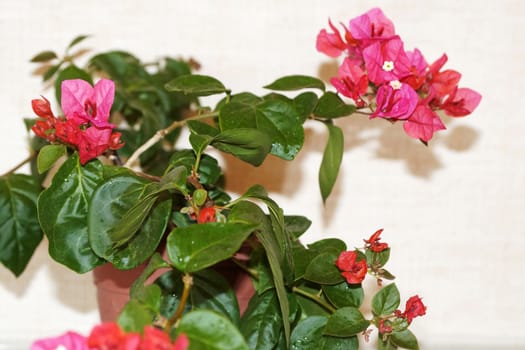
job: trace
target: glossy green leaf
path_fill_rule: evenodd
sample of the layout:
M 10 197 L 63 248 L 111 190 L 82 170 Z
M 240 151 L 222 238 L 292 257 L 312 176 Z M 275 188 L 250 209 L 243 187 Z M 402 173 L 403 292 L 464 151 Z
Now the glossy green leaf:
M 147 265 L 141 273 L 139 277 L 133 282 L 130 292 L 131 297 L 138 296 L 141 292 L 141 290 L 145 288 L 145 282 L 153 273 L 159 269 L 164 268 L 169 268 L 170 266 L 162 257 L 157 251 L 150 258 Z
M 220 110 L 219 119 L 220 128 L 223 131 L 242 128 L 249 128 L 256 129 L 265 134 L 271 139 L 271 153 L 274 155 L 286 160 L 292 160 L 300 150 L 304 142 L 304 131 L 302 125 L 303 121 L 292 103 L 277 99 L 270 100 L 265 100 L 255 105 L 251 105 L 235 102 L 227 104 Z
M 344 281 L 344 280 L 338 268 L 336 267 L 335 262 L 337 258 L 337 255 L 330 253 L 325 252 L 318 255 L 312 260 L 307 267 L 304 275 L 304 279 L 315 283 L 332 285 L 338 284 Z
M 356 108 L 354 105 L 350 105 L 345 103 L 338 95 L 332 92 L 327 92 L 321 96 L 313 112 L 314 115 L 321 118 L 325 118 L 330 119 L 348 116 L 355 112 Z
M 388 261 L 390 256 L 390 248 L 388 248 L 380 252 L 374 252 L 370 249 L 365 250 L 366 258 L 366 259 L 369 265 L 376 267 L 376 268 L 384 266 Z
M 30 62 L 36 63 L 39 62 L 46 62 L 59 57 L 57 55 L 54 51 L 46 50 L 47 51 L 43 51 L 37 54 L 31 58 Z
M 297 240 L 302 234 L 306 232 L 311 225 L 312 221 L 303 216 L 295 215 L 288 215 L 284 217 L 285 229 L 290 234 Z
M 256 166 L 260 165 L 269 153 L 272 146 L 271 139 L 264 133 L 256 129 L 240 128 L 238 129 L 232 129 L 223 131 L 212 140 L 211 145 L 224 152 L 229 153 L 242 160 Z
M 236 295 L 226 279 L 219 273 L 216 270 L 206 269 L 193 274 L 193 284 L 190 293 L 190 301 L 193 309 L 203 309 L 214 310 L 228 317 L 234 325 L 239 326 L 240 322 L 240 314 L 239 307 Z
M 307 245 L 308 249 L 318 253 L 323 252 L 330 252 L 334 253 L 338 255 L 342 252 L 347 250 L 346 243 L 340 239 L 334 238 L 329 238 L 325 239 L 322 239 Z
M 156 195 L 150 195 L 155 188 L 149 181 L 131 174 L 122 174 L 108 178 L 95 191 L 89 205 L 88 224 L 90 241 L 94 251 L 100 256 L 113 263 L 117 268 L 128 269 L 139 265 L 152 255 L 162 238 L 171 214 L 171 199 L 158 200 Z
M 358 308 L 362 305 L 364 298 L 364 292 L 362 287 L 360 284 L 356 285 L 350 285 L 345 282 L 334 285 L 323 285 L 322 288 L 324 293 L 329 301 L 335 306 L 339 308 L 348 306 Z
M 335 337 L 323 335 L 323 330 L 325 329 L 327 322 L 327 317 L 323 316 L 311 316 L 299 322 L 299 323 L 292 333 L 292 337 L 290 349 L 295 350 L 359 350 L 359 343 L 357 336 L 347 337 Z
M 391 341 L 391 337 L 389 337 L 385 340 L 384 340 L 381 338 L 378 339 L 377 345 L 377 349 L 380 350 L 394 350 L 399 348 L 394 344 Z
M 297 281 L 303 278 L 306 271 L 306 269 L 315 255 L 314 252 L 307 250 L 302 244 L 294 242 L 292 245 L 292 249 L 294 265 L 294 281 Z
M 255 229 L 259 225 L 251 223 L 229 222 L 227 223 L 215 223 L 197 224 L 184 227 L 175 228 L 168 236 L 167 245 L 168 255 L 174 266 L 181 271 L 187 273 L 201 270 L 223 260 L 227 259 L 237 252 L 244 241 Z
M 272 90 L 283 91 L 287 91 L 298 90 L 308 88 L 315 88 L 324 91 L 325 87 L 324 83 L 319 79 L 314 77 L 302 75 L 290 75 L 278 79 L 268 85 L 264 86 L 264 88 Z
M 332 124 L 326 123 L 329 133 L 327 143 L 325 147 L 322 160 L 319 171 L 319 184 L 323 201 L 324 203 L 332 191 L 338 175 L 344 151 L 344 136 L 342 130 L 338 127 Z
M 88 211 L 89 201 L 95 189 L 103 178 L 103 167 L 98 160 L 91 161 L 83 166 L 79 163 L 78 155 L 74 154 L 60 168 L 54 176 L 51 186 L 42 192 L 38 199 L 38 215 L 41 226 L 49 241 L 49 252 L 53 259 L 79 273 L 87 272 L 104 261 L 96 255 L 91 247 L 88 237 Z
M 323 335 L 323 331 L 327 322 L 327 317 L 321 316 L 312 316 L 300 321 L 291 334 L 290 347 L 291 350 L 319 350 L 321 347 L 321 342 Z
M 31 177 L 27 175 L 17 174 L 0 177 L 0 262 L 3 264 L 17 276 L 23 272 L 27 265 L 36 248 L 41 241 L 43 236 L 37 217 L 37 198 L 40 191 L 40 185 Z
M 37 158 L 37 163 L 38 173 L 42 173 L 50 169 L 60 157 L 66 155 L 67 151 L 66 146 L 62 145 L 45 145 L 39 152 Z
M 256 295 L 251 299 L 247 309 L 243 316 L 240 326 L 240 330 L 247 342 L 250 349 L 259 350 L 274 349 L 279 340 L 282 331 L 283 321 L 277 296 L 274 290 L 270 290 L 260 295 Z
M 406 349 L 413 350 L 418 350 L 419 348 L 418 342 L 416 336 L 409 330 L 407 329 L 402 331 L 395 331 L 391 334 L 390 339 L 392 343 L 399 347 Z
M 224 85 L 218 80 L 210 76 L 193 74 L 191 75 L 183 75 L 169 82 L 165 86 L 166 90 L 171 91 L 181 92 L 188 95 L 201 96 L 205 96 L 228 92 Z
M 315 93 L 311 92 L 305 92 L 296 96 L 293 100 L 294 105 L 300 116 L 303 122 L 311 116 L 318 102 L 318 97 Z
M 400 295 L 396 285 L 393 283 L 384 287 L 379 291 L 375 294 L 372 300 L 372 310 L 375 316 L 387 316 L 391 314 L 399 307 L 400 301 Z
M 202 184 L 209 184 L 207 185 L 215 184 L 222 175 L 221 169 L 216 159 L 208 155 L 202 154 L 198 169 L 199 179 Z M 168 171 L 180 165 L 184 165 L 190 174 L 196 161 L 196 157 L 193 150 L 186 149 L 175 152 L 172 156 L 169 162 Z
M 185 314 L 181 319 L 176 332 L 185 334 L 189 337 L 190 350 L 247 350 L 249 349 L 238 329 L 225 317 L 212 311 L 204 310 L 197 310 Z
M 356 335 L 364 331 L 369 325 L 369 321 L 365 319 L 361 312 L 356 307 L 344 307 L 336 310 L 336 312 L 330 316 L 326 325 L 324 332 L 324 334 L 337 337 L 348 337 Z
M 237 220 L 256 223 L 260 223 L 256 235 L 259 241 L 265 250 L 272 274 L 273 282 L 276 290 L 281 312 L 282 319 L 287 320 L 290 314 L 290 308 L 287 294 L 284 283 L 287 278 L 291 279 L 293 275 L 293 259 L 291 247 L 288 249 L 289 242 L 285 242 L 284 233 L 284 219 L 282 215 L 282 211 L 271 199 L 266 196 L 266 192 L 262 186 L 253 186 L 242 196 L 245 198 L 256 198 L 262 200 L 267 204 L 271 214 L 271 224 L 262 210 L 257 206 L 250 202 L 240 202 L 233 207 L 229 217 L 233 220 Z M 285 343 L 288 344 L 290 337 L 290 324 L 285 321 L 284 326 Z M 278 221 L 281 221 L 281 229 L 280 231 Z M 286 278 L 286 274 L 290 274 L 290 277 Z
M 84 70 L 72 64 L 61 71 L 60 71 L 54 83 L 55 95 L 56 99 L 59 104 L 61 103 L 61 87 L 62 81 L 72 79 L 81 79 L 93 84 L 93 80 L 91 75 Z
M 187 178 L 189 173 L 186 167 L 181 165 L 173 168 L 161 177 L 158 190 L 155 191 L 155 193 L 159 193 L 163 191 L 170 190 L 177 190 L 183 194 L 187 194 L 187 187 L 186 189 Z

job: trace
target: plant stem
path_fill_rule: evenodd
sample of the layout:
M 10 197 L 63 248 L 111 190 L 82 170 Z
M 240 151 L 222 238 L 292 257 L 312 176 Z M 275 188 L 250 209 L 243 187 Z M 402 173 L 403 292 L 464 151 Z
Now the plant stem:
M 197 120 L 209 118 L 218 116 L 218 112 L 212 112 L 199 115 L 183 120 L 179 121 L 175 121 L 170 125 L 167 128 L 159 130 L 148 140 L 137 149 L 135 151 L 126 162 L 123 167 L 130 167 L 136 162 L 140 155 L 158 142 L 162 140 L 166 135 L 183 126 L 187 124 L 188 121 L 193 120 Z
M 182 278 L 184 286 L 180 300 L 177 309 L 172 317 L 168 321 L 166 325 L 165 331 L 170 334 L 172 328 L 181 317 L 184 311 L 186 303 L 190 293 L 191 287 L 193 283 L 193 279 L 191 275 L 185 274 Z
M 297 287 L 292 287 L 292 291 L 309 299 L 315 302 L 333 314 L 336 310 L 336 308 L 335 308 L 327 302 L 325 300 L 321 299 L 319 295 L 313 294 Z
M 38 153 L 34 152 L 29 155 L 29 156 L 19 163 L 5 173 L 0 176 L 0 177 L 4 177 L 13 173 L 23 166 L 29 162 L 33 159 L 34 159 L 37 154 Z

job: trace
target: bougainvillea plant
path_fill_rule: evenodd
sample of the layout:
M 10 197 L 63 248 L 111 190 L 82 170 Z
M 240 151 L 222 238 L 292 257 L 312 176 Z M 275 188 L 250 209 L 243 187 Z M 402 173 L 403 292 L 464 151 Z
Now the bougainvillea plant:
M 42 52 L 32 60 L 46 64 L 45 81 L 53 80 L 61 112 L 53 113 L 50 101 L 43 97 L 31 103 L 37 118 L 26 122 L 36 137 L 32 138 L 33 153 L 22 164 L 31 163 L 32 175 L 15 173 L 18 167 L 0 177 L 0 215 L 3 229 L 0 238 L 0 261 L 16 275 L 21 274 L 45 233 L 52 258 L 76 272 L 84 273 L 108 263 L 123 271 L 147 264 L 130 290 L 130 299 L 115 322 L 97 325 L 88 337 L 69 332 L 60 337 L 36 341 L 33 350 L 64 348 L 69 349 L 358 349 L 361 342 L 376 336 L 378 349 L 418 349 L 418 341 L 409 328 L 415 318 L 426 314 L 426 306 L 417 294 L 406 299 L 405 310 L 400 310 L 401 297 L 392 274 L 385 267 L 390 257 L 391 246 L 382 240 L 382 228 L 369 236 L 356 248 L 349 247 L 342 239 L 329 238 L 305 244 L 299 239 L 311 224 L 306 217 L 286 214 L 261 185 L 255 184 L 244 193 L 233 198 L 223 188 L 224 176 L 218 161 L 205 151 L 212 147 L 257 167 L 270 155 L 292 161 L 303 146 L 305 124 L 320 123 L 327 128 L 328 139 L 319 169 L 319 185 L 322 199 L 326 201 L 335 184 L 344 150 L 344 135 L 335 120 L 360 115 L 402 123 L 406 134 L 427 144 L 435 133 L 446 128 L 438 113 L 460 118 L 473 112 L 482 97 L 471 89 L 458 87 L 460 72 L 442 69 L 447 60 L 446 54 L 430 65 L 419 50 L 407 51 L 392 22 L 377 7 L 350 21 L 341 31 L 331 23 L 317 35 L 317 50 L 331 57 L 344 56 L 337 75 L 330 80 L 336 91 L 331 91 L 320 78 L 302 75 L 288 75 L 265 86 L 269 93 L 261 96 L 250 92 L 235 93 L 214 77 L 195 74 L 196 62 L 165 58 L 149 69 L 134 56 L 121 50 L 102 53 L 89 58 L 86 68 L 78 68 L 70 51 L 86 36 L 75 38 L 62 57 L 51 51 Z M 254 292 L 246 307 L 241 307 L 227 272 L 234 266 L 250 277 Z M 377 280 L 377 289 L 366 307 L 363 281 L 368 275 Z M 179 149 L 175 144 L 181 128 L 189 129 L 189 149 Z M 213 95 L 223 96 L 214 108 L 200 105 L 199 97 Z M 151 284 L 148 278 L 161 268 L 164 273 Z M 225 174 L 229 179 L 243 174 Z

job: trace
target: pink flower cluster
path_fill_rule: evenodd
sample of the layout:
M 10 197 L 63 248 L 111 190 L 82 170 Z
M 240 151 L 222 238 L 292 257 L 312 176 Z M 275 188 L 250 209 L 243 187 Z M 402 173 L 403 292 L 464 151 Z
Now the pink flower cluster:
M 374 8 L 349 22 L 349 27 L 344 26 L 344 37 L 330 21 L 331 33 L 324 29 L 319 32 L 316 44 L 317 50 L 331 57 L 338 57 L 344 53 L 345 57 L 338 71 L 338 76 L 331 79 L 332 84 L 340 94 L 352 99 L 358 108 L 369 107 L 372 111 L 371 118 L 378 117 L 394 121 L 402 121 L 405 132 L 410 136 L 426 142 L 430 140 L 435 132 L 446 128 L 436 111 L 442 110 L 448 116 L 459 117 L 469 115 L 480 103 L 481 95 L 474 90 L 457 87 L 461 74 L 453 69 L 441 70 L 448 59 L 445 53 L 432 64 L 428 64 L 421 52 L 417 49 L 406 51 L 402 40 L 395 32 L 393 22 L 385 16 L 380 8 Z
M 62 143 L 70 146 L 78 150 L 81 163 L 84 164 L 90 160 L 103 154 L 108 150 L 115 150 L 121 148 L 123 144 L 120 139 L 121 135 L 119 132 L 113 132 L 114 125 L 108 122 L 111 108 L 114 97 L 114 83 L 107 79 L 102 79 L 93 88 L 88 82 L 78 79 L 63 81 L 61 87 L 61 104 L 65 118 L 57 117 L 53 114 L 49 101 L 45 98 L 32 100 L 33 111 L 40 117 L 32 127 L 34 133 L 52 143 Z
M 173 343 L 169 336 L 163 331 L 152 326 L 146 326 L 142 336 L 137 333 L 126 333 L 115 323 L 110 322 L 95 326 L 88 337 L 86 337 L 74 332 L 68 332 L 60 336 L 36 341 L 31 345 L 31 350 L 137 350 L 186 350 L 189 345 L 188 337 L 184 334 L 180 334 Z

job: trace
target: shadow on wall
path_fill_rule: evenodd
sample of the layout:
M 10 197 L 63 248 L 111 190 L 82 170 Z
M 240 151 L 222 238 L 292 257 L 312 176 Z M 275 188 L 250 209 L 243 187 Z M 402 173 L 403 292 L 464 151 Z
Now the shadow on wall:
M 4 268 L 0 269 L 0 280 L 3 288 L 20 299 L 23 299 L 28 290 L 35 287 L 34 283 L 40 273 L 46 273 L 55 294 L 54 298 L 59 302 L 71 309 L 84 313 L 90 312 L 98 309 L 96 301 L 96 290 L 93 283 L 91 273 L 82 274 L 78 274 L 61 265 L 53 260 L 47 252 L 48 242 L 44 239 L 35 252 L 26 269 L 18 279 L 8 269 Z
M 345 137 L 345 152 L 368 145 L 375 146 L 375 157 L 380 159 L 404 162 L 409 173 L 416 177 L 427 179 L 431 177 L 432 173 L 444 166 L 436 154 L 436 149 L 444 146 L 451 151 L 462 152 L 468 151 L 476 142 L 478 138 L 478 132 L 473 128 L 462 125 L 454 126 L 454 118 L 441 116 L 448 130 L 442 131 L 435 134 L 428 147 L 405 134 L 401 123 L 393 124 L 381 118 L 370 119 L 363 115 L 355 115 L 352 117 L 335 120 L 335 124 L 343 130 Z M 290 196 L 297 190 L 301 183 L 301 167 L 270 155 L 260 167 L 256 168 L 229 155 L 224 155 L 224 165 L 228 190 L 237 193 L 243 193 L 253 184 L 259 184 L 263 186 L 270 192 L 277 192 Z M 301 163 L 305 160 L 303 154 L 308 153 L 317 153 L 322 154 L 326 140 L 326 132 L 306 127 L 305 134 L 305 142 L 303 148 L 294 162 Z M 334 60 L 319 65 L 318 74 L 325 82 L 337 74 L 338 63 Z M 245 174 L 241 177 L 236 177 L 232 182 L 227 173 L 236 174 Z M 334 191 L 331 197 L 337 197 L 337 183 Z

